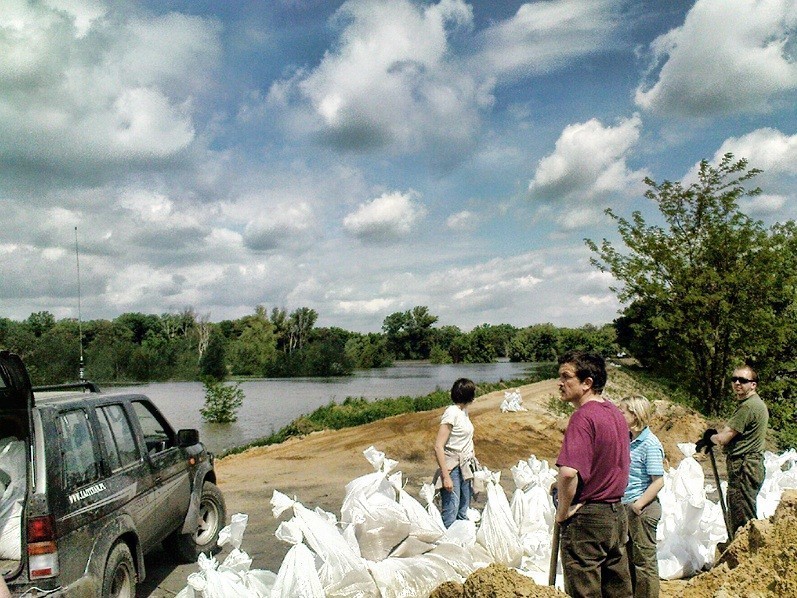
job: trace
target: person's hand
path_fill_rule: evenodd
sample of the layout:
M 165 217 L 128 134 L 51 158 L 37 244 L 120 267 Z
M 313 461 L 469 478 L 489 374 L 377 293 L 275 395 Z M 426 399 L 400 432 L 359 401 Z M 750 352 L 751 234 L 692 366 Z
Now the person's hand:
M 643 509 L 644 508 L 639 506 L 639 501 L 634 501 L 634 502 L 630 504 L 630 507 L 633 512 L 637 515 L 641 515 Z
M 560 514 L 557 509 L 557 511 L 555 519 L 557 523 L 562 523 L 566 521 L 572 517 L 583 505 L 583 503 L 579 503 L 575 504 L 571 504 L 567 512 L 563 518 Z
M 715 443 L 710 438 L 719 432 L 716 429 L 710 428 L 705 431 L 702 438 L 695 443 L 697 452 L 701 452 L 708 453 L 709 449 L 714 446 Z
M 453 482 L 449 474 L 444 474 L 443 477 L 442 481 L 443 487 L 445 490 L 450 492 L 453 491 Z

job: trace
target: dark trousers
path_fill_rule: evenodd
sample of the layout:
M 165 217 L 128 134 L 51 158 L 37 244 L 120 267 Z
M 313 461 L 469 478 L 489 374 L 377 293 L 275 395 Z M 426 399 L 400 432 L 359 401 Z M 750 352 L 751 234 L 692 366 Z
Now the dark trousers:
M 660 582 L 658 567 L 656 536 L 658 524 L 662 514 L 661 505 L 658 500 L 654 500 L 642 510 L 642 514 L 637 515 L 627 504 L 627 510 L 629 537 L 627 548 L 634 598 L 654 598 L 659 596 Z
M 586 503 L 571 518 L 561 524 L 560 535 L 561 557 L 566 593 L 573 597 L 593 598 L 597 597 L 612 598 L 629 598 L 632 593 L 626 548 L 628 526 L 625 507 L 621 503 L 610 504 Z
M 728 506 L 728 515 L 732 532 L 736 534 L 739 527 L 743 526 L 750 520 L 756 518 L 757 511 L 756 504 L 756 499 L 765 478 L 765 470 L 762 453 L 752 453 L 738 457 L 731 457 L 727 458 L 728 484 L 727 494 Z

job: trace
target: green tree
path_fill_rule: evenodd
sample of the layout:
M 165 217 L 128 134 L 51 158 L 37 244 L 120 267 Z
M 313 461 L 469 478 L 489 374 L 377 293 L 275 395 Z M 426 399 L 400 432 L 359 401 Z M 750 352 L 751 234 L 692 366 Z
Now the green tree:
M 205 404 L 199 411 L 205 421 L 216 423 L 230 423 L 237 420 L 237 410 L 242 406 L 245 396 L 243 391 L 238 383 L 226 384 L 220 380 L 213 377 L 203 378 L 203 383 L 205 390 Z
M 220 381 L 225 379 L 227 375 L 226 356 L 226 342 L 224 336 L 218 331 L 213 331 L 210 336 L 207 348 L 199 363 L 200 375 L 204 378 L 208 378 Z
M 273 327 L 263 306 L 257 306 L 255 315 L 245 318 L 244 328 L 239 337 L 229 344 L 228 355 L 231 371 L 235 375 L 264 375 L 267 364 L 275 358 L 277 350 Z
M 680 383 L 696 395 L 707 413 L 718 414 L 729 397 L 728 376 L 736 363 L 747 359 L 764 368 L 782 354 L 788 334 L 779 328 L 794 330 L 795 269 L 794 264 L 794 226 L 767 229 L 738 210 L 738 199 L 760 193 L 759 188 L 747 189 L 748 181 L 760 172 L 727 153 L 717 167 L 701 161 L 695 182 L 688 185 L 667 181 L 660 184 L 646 178 L 648 189 L 645 196 L 656 204 L 667 226 L 649 225 L 638 211 L 628 220 L 606 211 L 615 222 L 628 253 L 622 253 L 604 238 L 599 247 L 593 240 L 585 241 L 596 255 L 592 263 L 603 271 L 608 271 L 622 284 L 615 289 L 621 302 L 628 304 L 624 333 L 637 343 L 649 343 L 645 358 L 653 368 L 672 375 L 676 371 Z
M 37 338 L 55 326 L 56 322 L 55 317 L 49 311 L 41 311 L 39 312 L 31 313 L 26 322 L 30 329 Z
M 556 361 L 558 356 L 561 352 L 560 339 L 560 331 L 552 324 L 537 324 L 520 330 L 515 336 L 510 344 L 508 355 L 511 362 L 545 362 Z
M 395 312 L 387 316 L 383 322 L 382 328 L 387 338 L 388 347 L 397 359 L 427 359 L 434 343 L 434 331 L 431 327 L 439 318 L 431 314 L 427 306 L 417 306 L 410 310 L 403 312 Z

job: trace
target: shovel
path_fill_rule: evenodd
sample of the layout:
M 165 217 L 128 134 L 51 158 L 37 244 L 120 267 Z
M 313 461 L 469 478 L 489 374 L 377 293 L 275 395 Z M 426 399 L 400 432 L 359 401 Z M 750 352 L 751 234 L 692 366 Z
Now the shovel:
M 707 451 L 709 455 L 718 491 L 719 499 L 728 536 L 728 541 L 733 540 L 733 534 L 730 528 L 727 511 L 717 467 L 712 446 L 708 446 Z
M 558 556 L 560 544 L 560 525 L 558 522 L 554 522 L 551 553 L 549 571 L 548 586 L 555 586 L 558 561 Z

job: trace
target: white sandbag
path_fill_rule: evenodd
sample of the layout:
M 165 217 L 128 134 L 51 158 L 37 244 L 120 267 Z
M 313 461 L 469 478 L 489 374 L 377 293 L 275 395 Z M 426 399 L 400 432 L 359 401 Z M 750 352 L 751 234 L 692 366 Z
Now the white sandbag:
M 248 523 L 248 514 L 236 513 L 231 516 L 230 520 L 230 524 L 222 528 L 219 533 L 217 544 L 220 546 L 224 546 L 229 543 L 234 549 L 240 549 L 244 533 Z
M 450 566 L 461 576 L 465 578 L 481 566 L 485 566 L 491 562 L 488 555 L 476 545 L 480 549 L 467 548 L 451 543 L 445 542 L 438 545 L 424 555 L 428 558 L 435 559 L 441 559 Z
M 353 497 L 349 505 L 350 511 L 348 515 L 352 518 L 356 536 L 362 557 L 371 561 L 377 561 L 387 558 L 393 549 L 408 537 L 411 529 L 411 523 L 404 508 L 396 501 L 379 493 L 375 493 L 370 496 Z
M 324 598 L 325 594 L 315 566 L 315 557 L 308 547 L 302 543 L 303 537 L 300 525 L 293 520 L 280 524 L 275 533 L 276 538 L 292 544 L 281 565 L 273 584 L 270 595 L 271 598 L 282 598 L 288 596 L 298 598 Z
M 398 463 L 386 458 L 385 455 L 371 446 L 362 453 L 374 468 L 374 472 L 356 478 L 348 483 L 345 488 L 345 494 L 341 510 L 341 521 L 349 524 L 352 520 L 352 509 L 356 507 L 353 503 L 360 502 L 364 499 L 378 493 L 394 500 L 396 499 L 395 490 L 386 477 Z
M 426 511 L 435 523 L 436 527 L 445 530 L 445 526 L 443 522 L 441 512 L 434 503 L 434 498 L 436 491 L 434 485 L 430 483 L 423 483 L 419 493 L 420 498 L 426 502 Z
M 473 546 L 476 542 L 476 523 L 468 519 L 466 520 L 455 520 L 453 524 L 446 530 L 446 535 L 440 540 L 443 542 L 450 542 L 467 548 Z
M 298 502 L 275 490 L 271 500 L 273 514 L 277 517 L 288 509 L 293 509 L 294 518 L 299 525 L 306 543 L 323 562 L 318 571 L 323 588 L 329 598 L 355 596 L 359 598 L 378 597 L 378 590 L 366 567 L 364 560 L 353 552 L 340 532 L 326 517 L 308 509 Z
M 511 567 L 518 567 L 521 561 L 523 550 L 519 540 L 518 529 L 513 517 L 509 503 L 505 494 L 499 483 L 500 479 L 499 471 L 487 485 L 487 503 L 482 514 L 482 521 L 476 535 L 476 541 L 483 546 L 496 562 Z
M 435 544 L 422 541 L 412 536 L 409 536 L 394 548 L 389 555 L 388 558 L 406 558 L 419 556 L 428 552 L 434 548 Z
M 21 515 L 27 490 L 26 457 L 26 449 L 25 442 L 14 437 L 8 437 L 0 440 L 0 468 L 7 476 L 7 484 L 0 498 L 0 559 L 20 560 L 22 543 L 21 526 Z
M 188 584 L 194 591 L 195 595 L 204 598 L 256 598 L 251 596 L 248 589 L 240 582 L 240 578 L 233 572 L 228 570 L 222 571 L 217 571 L 218 563 L 214 557 L 210 557 L 200 554 L 197 563 L 200 569 L 200 573 L 193 573 L 188 576 Z
M 403 490 L 401 472 L 398 472 L 388 477 L 390 482 L 393 486 L 398 496 L 398 502 L 405 511 L 410 524 L 409 536 L 413 537 L 423 542 L 434 542 L 444 535 L 445 531 L 445 527 L 442 523 L 442 519 L 438 522 L 429 513 L 416 499 Z
M 501 412 L 507 412 L 528 411 L 523 405 L 522 397 L 516 389 L 511 391 L 505 391 L 503 400 L 500 407 Z
M 696 446 L 692 443 L 682 443 L 678 445 L 684 456 L 677 469 L 671 469 L 664 474 L 664 486 L 659 494 L 662 510 L 662 516 L 657 529 L 657 554 L 660 578 L 675 579 L 691 575 L 712 564 L 718 543 L 728 540 L 721 505 L 708 499 L 702 467 L 693 457 Z
M 780 501 L 783 491 L 791 486 L 791 470 L 794 470 L 794 465 L 797 460 L 797 452 L 793 449 L 780 455 L 768 451 L 764 453 L 765 479 L 757 497 L 757 518 L 762 519 L 773 516 Z M 783 467 L 791 464 L 791 468 L 788 472 L 784 472 Z M 794 483 L 797 483 L 797 475 L 795 477 Z
M 423 555 L 417 557 L 403 558 L 388 558 L 379 562 L 369 562 L 368 566 L 379 590 L 382 598 L 425 598 L 438 586 L 446 581 L 463 581 L 462 577 L 445 560 L 438 558 L 430 558 Z

